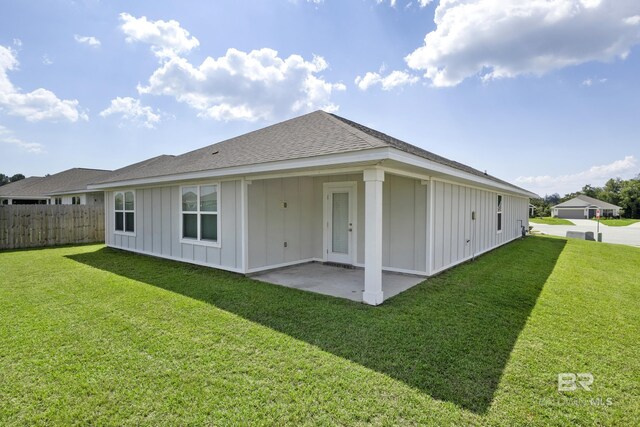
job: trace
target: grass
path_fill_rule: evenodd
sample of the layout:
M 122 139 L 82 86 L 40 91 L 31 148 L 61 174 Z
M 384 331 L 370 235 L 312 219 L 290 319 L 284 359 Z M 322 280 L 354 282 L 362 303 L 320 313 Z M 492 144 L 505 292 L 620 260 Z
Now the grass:
M 640 349 L 640 322 L 638 272 L 640 250 L 631 247 L 545 237 L 526 237 L 440 275 L 376 307 L 258 282 L 235 274 L 93 246 L 6 252 L 0 254 L 0 425 L 231 425 L 419 425 L 633 425 L 640 416 Z M 557 374 L 589 372 L 596 377 L 591 391 L 557 392 Z
M 575 225 L 574 223 L 566 219 L 559 218 L 553 217 L 536 217 L 532 218 L 529 218 L 529 222 L 538 224 L 555 225 Z
M 600 223 L 604 224 L 608 226 L 620 226 L 618 227 L 628 226 L 635 223 L 640 222 L 640 220 L 636 219 L 600 219 Z

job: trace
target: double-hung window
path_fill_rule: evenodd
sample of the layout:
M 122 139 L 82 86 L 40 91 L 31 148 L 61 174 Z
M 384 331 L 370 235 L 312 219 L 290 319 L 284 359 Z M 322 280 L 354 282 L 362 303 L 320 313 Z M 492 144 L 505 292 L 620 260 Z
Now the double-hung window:
M 135 195 L 133 191 L 127 191 L 125 192 L 119 192 L 115 193 L 115 230 L 120 232 L 133 233 L 135 230 Z
M 215 245 L 219 245 L 219 221 L 218 184 L 207 184 L 209 185 L 186 186 L 181 188 L 181 213 L 182 223 L 181 238 L 186 239 L 193 240 Z
M 502 231 L 502 224 L 503 204 L 503 196 L 501 195 L 497 195 L 497 231 L 500 232 Z

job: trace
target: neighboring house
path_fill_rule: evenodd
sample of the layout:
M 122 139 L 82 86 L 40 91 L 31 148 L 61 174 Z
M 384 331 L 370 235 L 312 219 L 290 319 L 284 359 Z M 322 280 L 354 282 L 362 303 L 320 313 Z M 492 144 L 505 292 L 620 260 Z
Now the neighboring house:
M 529 205 L 529 217 L 534 217 L 535 215 L 535 209 L 536 209 L 534 205 L 530 204 Z
M 0 187 L 0 204 L 74 204 L 91 205 L 104 203 L 104 195 L 102 191 L 88 190 L 87 185 L 104 177 L 112 171 L 81 168 L 74 168 L 56 174 L 43 177 L 30 177 Z
M 622 207 L 584 195 L 579 195 L 575 197 L 552 207 L 552 216 L 554 217 L 572 219 L 585 219 L 594 218 L 596 215 L 596 210 L 600 208 L 600 213 L 601 217 L 619 217 L 621 208 Z
M 376 305 L 382 303 L 382 270 L 429 276 L 520 237 L 522 227 L 528 227 L 528 199 L 537 195 L 462 164 L 444 158 L 333 114 L 318 111 L 178 156 L 161 156 L 117 170 L 89 188 L 105 192 L 106 226 L 106 244 L 111 247 L 247 274 L 295 264 L 317 261 L 364 267 L 364 303 Z
M 4 205 L 11 204 L 47 204 L 49 199 L 50 198 L 42 194 L 34 194 L 29 189 L 30 187 L 44 179 L 43 177 L 29 177 L 0 186 L 0 204 Z

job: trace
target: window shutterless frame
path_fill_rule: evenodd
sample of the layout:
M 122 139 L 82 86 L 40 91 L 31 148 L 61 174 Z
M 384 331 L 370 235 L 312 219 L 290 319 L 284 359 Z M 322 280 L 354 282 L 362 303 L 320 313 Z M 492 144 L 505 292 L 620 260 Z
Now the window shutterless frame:
M 179 226 L 179 239 L 181 243 L 221 248 L 221 221 L 220 216 L 221 186 L 219 182 L 208 182 L 189 185 L 184 185 L 179 187 L 179 201 L 180 205 Z M 214 223 L 216 228 L 208 228 L 213 226 Z
M 136 236 L 136 230 L 135 222 L 136 214 L 136 197 L 135 190 L 115 191 L 112 208 L 114 209 L 114 233 L 129 236 Z

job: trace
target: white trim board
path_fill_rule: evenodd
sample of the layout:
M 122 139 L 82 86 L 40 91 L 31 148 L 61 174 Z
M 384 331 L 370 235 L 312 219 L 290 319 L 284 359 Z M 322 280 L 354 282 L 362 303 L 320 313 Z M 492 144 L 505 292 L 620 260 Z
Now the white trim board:
M 299 169 L 337 166 L 357 163 L 378 162 L 388 159 L 409 165 L 418 167 L 427 171 L 425 175 L 430 176 L 429 171 L 435 172 L 476 183 L 491 188 L 497 189 L 527 198 L 537 198 L 538 196 L 526 190 L 519 190 L 510 185 L 505 184 L 426 159 L 417 155 L 411 154 L 392 147 L 381 147 L 364 150 L 311 157 L 224 168 L 127 180 L 89 185 L 87 190 L 106 189 L 133 186 L 212 178 L 233 177 L 246 176 L 249 180 L 251 175 L 273 173 L 287 173 Z M 396 173 L 401 169 L 395 168 Z M 361 165 L 363 168 L 368 165 Z
M 211 264 L 183 258 L 176 257 L 169 255 L 160 254 L 147 251 L 130 248 L 126 248 L 110 244 L 106 244 L 107 247 L 124 251 L 132 252 L 148 256 L 172 260 L 173 261 L 183 262 L 196 265 L 218 269 L 232 272 L 242 274 L 243 272 L 241 268 L 229 267 L 217 264 Z

